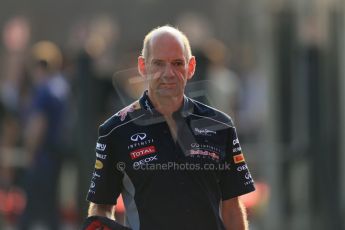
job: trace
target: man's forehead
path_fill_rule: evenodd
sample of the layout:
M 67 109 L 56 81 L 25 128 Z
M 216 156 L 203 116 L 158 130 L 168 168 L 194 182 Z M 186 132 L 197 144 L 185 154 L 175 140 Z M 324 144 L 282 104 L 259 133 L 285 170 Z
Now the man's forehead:
M 169 33 L 161 33 L 153 36 L 149 45 L 149 61 L 158 60 L 172 61 L 179 60 L 184 60 L 185 62 L 185 50 L 183 43 L 178 37 L 173 34 Z
M 176 47 L 176 48 L 180 46 L 182 50 L 184 48 L 183 41 L 181 37 L 177 34 L 171 32 L 165 31 L 159 31 L 153 35 L 150 42 L 150 46 L 151 50 L 154 48 L 156 48 L 158 46 L 172 46 Z

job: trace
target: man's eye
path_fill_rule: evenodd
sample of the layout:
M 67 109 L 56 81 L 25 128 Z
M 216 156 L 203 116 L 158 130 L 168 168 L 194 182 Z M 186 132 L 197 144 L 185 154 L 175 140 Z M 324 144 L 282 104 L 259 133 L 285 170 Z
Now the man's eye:
M 153 64 L 155 66 L 159 67 L 163 67 L 164 66 L 164 62 L 159 61 L 155 61 Z
M 174 66 L 179 67 L 184 66 L 184 62 L 180 61 L 177 61 L 173 63 Z

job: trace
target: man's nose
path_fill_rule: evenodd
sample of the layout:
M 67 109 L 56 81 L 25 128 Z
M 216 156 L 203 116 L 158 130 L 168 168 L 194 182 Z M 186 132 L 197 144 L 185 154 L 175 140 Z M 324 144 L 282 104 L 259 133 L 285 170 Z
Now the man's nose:
M 170 77 L 174 76 L 174 71 L 173 64 L 172 66 L 169 62 L 165 67 L 164 72 L 164 76 Z

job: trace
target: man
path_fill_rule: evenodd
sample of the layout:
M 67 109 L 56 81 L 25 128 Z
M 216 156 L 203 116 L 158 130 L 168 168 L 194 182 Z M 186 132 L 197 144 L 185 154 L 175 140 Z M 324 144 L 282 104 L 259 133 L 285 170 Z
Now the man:
M 25 129 L 24 147 L 27 154 L 28 166 L 24 180 L 27 199 L 27 204 L 19 224 L 19 229 L 24 230 L 34 228 L 42 224 L 49 230 L 60 229 L 58 184 L 62 160 L 62 156 L 64 143 L 64 130 L 70 89 L 65 77 L 61 74 L 62 60 L 62 54 L 60 50 L 54 43 L 47 41 L 40 41 L 32 48 L 34 63 L 32 74 L 32 79 L 34 86 L 32 100 L 29 110 Z
M 187 81 L 191 79 L 195 71 L 196 61 L 192 55 L 188 39 L 181 31 L 169 26 L 164 26 L 153 30 L 145 37 L 142 54 L 138 59 L 138 70 L 149 86 L 142 97 L 107 120 L 99 129 L 99 136 L 96 148 L 96 164 L 87 198 L 90 203 L 88 217 L 83 228 L 89 230 L 103 227 L 110 229 L 128 229 L 113 221 L 113 208 L 120 193 L 123 197 L 126 210 L 126 225 L 131 229 L 151 230 L 160 229 L 248 229 L 245 211 L 237 196 L 254 191 L 254 185 L 243 156 L 234 127 L 230 118 L 223 113 L 184 96 L 184 91 Z

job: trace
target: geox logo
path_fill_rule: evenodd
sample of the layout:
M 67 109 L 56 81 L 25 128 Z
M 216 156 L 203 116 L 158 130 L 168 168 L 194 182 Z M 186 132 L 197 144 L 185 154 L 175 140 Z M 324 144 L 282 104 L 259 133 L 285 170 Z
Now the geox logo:
M 141 160 L 133 163 L 133 167 L 137 167 L 143 164 L 148 163 L 155 160 L 158 160 L 157 155 L 153 156 L 151 156 Z

